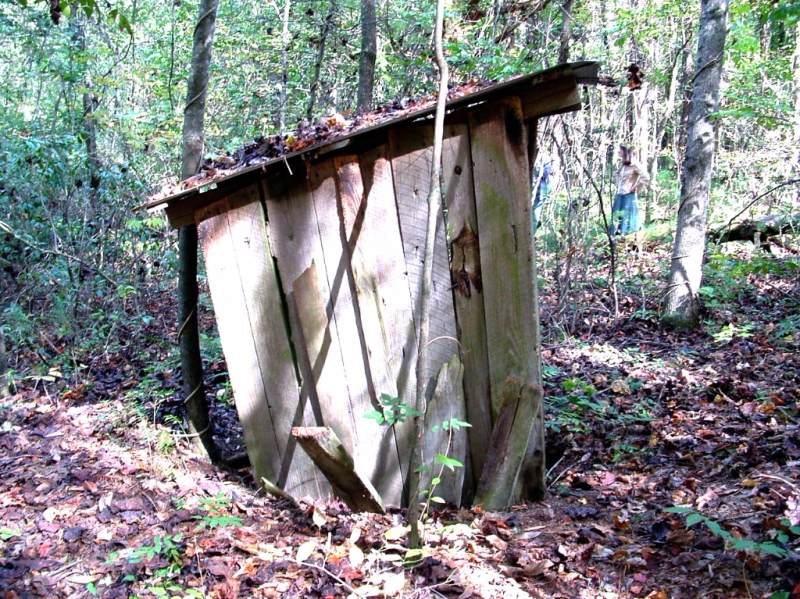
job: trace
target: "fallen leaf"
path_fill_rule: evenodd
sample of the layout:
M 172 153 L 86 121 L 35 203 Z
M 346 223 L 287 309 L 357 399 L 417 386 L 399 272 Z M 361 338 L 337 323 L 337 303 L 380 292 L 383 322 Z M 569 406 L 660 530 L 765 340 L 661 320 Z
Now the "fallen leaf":
M 364 554 L 362 550 L 356 545 L 352 545 L 349 549 L 348 557 L 351 564 L 356 567 L 363 563 L 364 559 Z
M 391 574 L 386 577 L 383 587 L 383 593 L 387 596 L 394 596 L 399 594 L 405 586 L 406 581 L 404 573 L 401 572 L 396 574 Z
M 401 539 L 405 537 L 409 531 L 409 527 L 400 525 L 391 528 L 384 533 L 384 538 L 389 541 L 396 541 Z
M 312 515 L 312 519 L 315 525 L 321 528 L 328 523 L 328 518 L 320 507 L 315 505 L 313 509 Z
M 311 540 L 302 544 L 298 549 L 296 555 L 296 560 L 299 562 L 303 562 L 307 560 L 314 552 L 317 548 L 316 541 Z

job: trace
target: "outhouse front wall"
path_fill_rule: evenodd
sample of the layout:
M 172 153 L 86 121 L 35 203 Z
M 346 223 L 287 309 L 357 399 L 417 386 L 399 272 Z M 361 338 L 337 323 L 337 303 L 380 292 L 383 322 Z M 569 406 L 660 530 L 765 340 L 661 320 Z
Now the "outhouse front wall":
M 197 225 L 219 331 L 256 481 L 266 480 L 296 497 L 327 497 L 331 488 L 291 436 L 292 426 L 330 426 L 353 457 L 359 473 L 370 480 L 387 504 L 407 503 L 412 431 L 411 419 L 388 428 L 364 417 L 386 394 L 411 407 L 415 402 L 417 339 L 430 169 L 433 122 L 429 121 L 386 128 L 344 150 L 293 163 L 291 169 L 271 170 L 245 187 L 191 212 Z M 433 266 L 431 331 L 429 347 L 428 402 L 423 447 L 426 460 L 445 452 L 466 464 L 447 476 L 436 493 L 456 503 L 470 498 L 483 466 L 503 384 L 509 375 L 534 383 L 541 383 L 531 210 L 530 169 L 537 116 L 579 106 L 576 78 L 566 75 L 538 89 L 453 112 L 447 119 L 443 153 L 444 209 L 438 223 Z M 540 413 L 530 444 L 542 465 L 531 477 L 543 477 L 543 429 Z M 450 437 L 433 427 L 453 417 L 473 425 Z

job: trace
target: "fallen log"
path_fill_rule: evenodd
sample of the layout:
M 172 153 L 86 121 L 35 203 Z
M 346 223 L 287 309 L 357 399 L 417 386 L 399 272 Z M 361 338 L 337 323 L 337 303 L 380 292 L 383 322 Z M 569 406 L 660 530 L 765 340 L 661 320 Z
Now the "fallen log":
M 379 495 L 371 483 L 356 472 L 353 459 L 338 438 L 333 430 L 327 427 L 295 427 L 291 429 L 293 436 L 330 483 L 335 494 L 355 512 L 367 512 L 385 514 L 386 509 Z
M 800 213 L 793 214 L 769 215 L 757 220 L 747 220 L 731 228 L 724 228 L 710 233 L 709 238 L 718 244 L 736 241 L 746 241 L 763 245 L 768 243 L 768 239 L 781 234 L 794 233 L 800 231 Z

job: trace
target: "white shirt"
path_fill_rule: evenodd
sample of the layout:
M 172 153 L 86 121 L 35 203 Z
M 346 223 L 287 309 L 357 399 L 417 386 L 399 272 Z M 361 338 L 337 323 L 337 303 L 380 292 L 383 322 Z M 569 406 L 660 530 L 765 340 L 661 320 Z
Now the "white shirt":
M 617 194 L 626 194 L 633 193 L 635 187 L 639 188 L 647 184 L 649 177 L 645 170 L 637 162 L 632 162 L 628 165 L 623 164 L 617 172 Z

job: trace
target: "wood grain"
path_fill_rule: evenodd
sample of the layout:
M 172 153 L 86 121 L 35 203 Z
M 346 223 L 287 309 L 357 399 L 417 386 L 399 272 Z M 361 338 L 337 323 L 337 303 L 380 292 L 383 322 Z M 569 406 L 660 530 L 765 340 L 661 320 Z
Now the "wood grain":
M 470 502 L 482 470 L 488 448 L 489 432 L 492 428 L 491 394 L 479 241 L 479 231 L 475 201 L 472 160 L 468 124 L 446 125 L 443 143 L 443 165 L 444 204 L 448 212 L 448 227 L 451 232 L 452 254 L 451 275 L 453 283 L 463 282 L 453 290 L 464 373 L 464 386 L 466 410 L 465 420 L 473 426 L 468 431 L 470 459 L 466 463 L 465 501 Z
M 402 491 L 399 463 L 393 431 L 376 426 L 375 422 L 363 417 L 378 405 L 363 330 L 359 321 L 358 307 L 349 256 L 344 243 L 344 227 L 339 214 L 335 165 L 331 159 L 316 165 L 311 169 L 309 178 L 323 253 L 323 261 L 316 263 L 318 271 L 324 270 L 329 292 L 326 302 L 326 312 L 329 322 L 335 323 L 341 349 L 344 371 L 348 386 L 357 445 L 354 455 L 360 473 L 367 477 L 389 503 L 399 504 Z
M 390 131 L 389 135 L 395 198 L 401 231 L 415 325 L 415 330 L 419 330 L 424 252 L 426 242 L 431 170 L 433 134 L 433 125 L 427 124 Z M 448 253 L 443 214 L 438 215 L 434 249 L 430 304 L 429 346 L 424 350 L 427 354 L 427 370 L 424 374 L 430 393 L 441 367 L 449 362 L 454 354 L 459 353 Z
M 538 315 L 535 293 L 535 271 L 527 133 L 524 123 L 519 98 L 510 97 L 477 109 L 470 114 L 471 149 L 474 172 L 483 283 L 493 411 L 495 419 L 502 400 L 501 390 L 507 376 L 516 376 L 529 383 L 541 384 Z M 525 468 L 535 481 L 525 483 L 541 486 L 544 481 L 544 447 L 537 447 L 539 436 L 535 433 L 530 440 L 535 445 L 530 455 L 539 461 L 538 466 L 526 462 Z M 519 489 L 527 495 L 538 496 L 544 489 Z
M 542 386 L 523 382 L 519 377 L 509 376 L 502 387 L 502 401 L 496 425 L 491 438 L 486 464 L 479 483 L 474 502 L 476 506 L 481 506 L 487 510 L 505 510 L 516 500 L 515 489 L 530 437 L 535 415 L 541 411 L 542 395 Z
M 362 168 L 356 156 L 335 159 L 338 192 L 346 246 L 348 250 L 364 345 L 366 350 L 373 387 L 378 395 L 386 393 L 409 405 L 414 403 L 413 373 L 416 360 L 416 342 L 402 246 L 394 203 L 390 169 L 383 150 L 361 157 L 367 174 L 362 177 Z M 400 501 L 407 492 L 405 488 L 409 469 L 411 422 L 392 427 L 400 471 L 396 476 L 390 472 L 378 490 L 388 503 Z M 379 450 L 387 452 L 386 441 L 392 438 L 388 434 Z
M 293 437 L 297 439 L 309 457 L 328 479 L 336 494 L 355 512 L 386 513 L 386 508 L 377 492 L 367 479 L 363 478 L 356 470 L 354 460 L 330 427 L 297 427 L 291 430 Z
M 442 365 L 438 374 L 433 395 L 428 403 L 425 415 L 425 431 L 422 443 L 422 465 L 430 469 L 420 475 L 420 490 L 431 489 L 433 495 L 457 505 L 461 503 L 465 472 L 464 468 L 444 468 L 437 462 L 436 455 L 441 454 L 465 464 L 467 457 L 467 437 L 468 427 L 458 428 L 450 428 L 449 423 L 453 418 L 463 422 L 465 409 L 463 380 L 464 368 L 458 356 L 454 355 L 448 363 Z M 434 476 L 439 477 L 441 481 L 434 489 L 431 481 Z M 448 425 L 443 426 L 446 421 Z
M 265 229 L 263 206 L 258 199 L 258 189 L 251 187 L 238 193 L 245 197 L 232 197 L 205 209 L 197 215 L 198 227 L 221 340 L 249 453 L 257 482 L 263 476 L 295 497 L 310 494 L 317 496 L 321 493 L 320 481 L 314 474 L 307 457 L 301 454 L 298 464 L 281 477 L 282 465 L 286 460 L 292 462 L 292 448 L 289 442 L 290 431 L 299 396 L 294 363 L 287 330 L 283 321 L 281 300 Z

